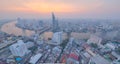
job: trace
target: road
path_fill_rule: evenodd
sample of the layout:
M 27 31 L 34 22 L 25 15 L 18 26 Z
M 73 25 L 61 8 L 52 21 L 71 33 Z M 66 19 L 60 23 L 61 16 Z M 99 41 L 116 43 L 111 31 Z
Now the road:
M 20 40 L 18 39 L 14 40 L 16 41 L 9 41 L 5 43 L 1 43 L 0 46 L 0 51 L 5 48 L 8 47 L 13 44 L 17 42 L 17 40 Z

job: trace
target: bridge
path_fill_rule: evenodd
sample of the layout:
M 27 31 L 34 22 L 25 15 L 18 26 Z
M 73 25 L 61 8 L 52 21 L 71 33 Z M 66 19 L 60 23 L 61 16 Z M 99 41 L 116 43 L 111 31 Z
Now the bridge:
M 16 41 L 9 41 L 5 43 L 1 43 L 0 46 L 0 50 L 4 49 L 4 48 L 8 47 L 13 44 L 17 42 L 18 39 L 14 40 Z
M 35 30 L 35 33 L 38 33 L 39 35 L 49 30 L 51 30 L 51 27 L 44 27 L 44 28 L 39 30 Z

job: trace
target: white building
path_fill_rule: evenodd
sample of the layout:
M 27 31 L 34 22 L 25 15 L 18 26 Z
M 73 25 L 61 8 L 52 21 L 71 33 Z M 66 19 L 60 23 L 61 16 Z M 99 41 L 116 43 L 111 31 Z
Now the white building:
M 116 48 L 114 44 L 110 43 L 107 43 L 105 46 L 113 50 L 115 50 L 115 48 Z
M 53 43 L 59 45 L 61 42 L 62 44 L 62 34 L 64 33 L 60 32 L 57 32 L 53 34 L 52 41 Z
M 18 56 L 22 57 L 23 56 L 29 52 L 25 44 L 22 40 L 18 40 L 20 41 L 16 41 L 18 42 L 10 46 L 10 50 L 14 56 Z
M 42 54 L 38 53 L 40 54 L 37 54 L 31 57 L 29 63 L 33 64 L 37 64 L 35 63 L 41 58 Z
M 31 42 L 29 41 L 25 43 L 27 48 L 29 48 L 34 46 L 34 42 Z

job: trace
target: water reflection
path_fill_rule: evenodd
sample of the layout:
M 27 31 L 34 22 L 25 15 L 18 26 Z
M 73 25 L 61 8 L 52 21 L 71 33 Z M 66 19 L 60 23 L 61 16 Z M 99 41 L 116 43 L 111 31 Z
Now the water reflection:
M 24 33 L 22 29 L 15 26 L 15 24 L 18 22 L 16 21 L 12 21 L 14 22 L 7 23 L 2 26 L 1 31 L 5 32 L 9 34 L 13 34 L 17 36 L 22 35 L 24 35 Z M 25 30 L 25 32 L 26 36 L 30 36 L 34 34 L 36 32 L 29 30 Z

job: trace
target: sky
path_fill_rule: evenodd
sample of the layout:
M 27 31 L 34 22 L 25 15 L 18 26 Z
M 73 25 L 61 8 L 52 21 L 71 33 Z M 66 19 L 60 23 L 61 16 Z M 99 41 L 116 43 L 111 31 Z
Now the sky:
M 83 18 L 100 19 L 120 19 L 120 0 L 0 0 L 0 19 L 19 18 L 17 17 L 24 18 L 50 18 L 51 16 L 51 12 L 54 12 L 58 18 L 74 18 L 78 19 Z

